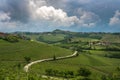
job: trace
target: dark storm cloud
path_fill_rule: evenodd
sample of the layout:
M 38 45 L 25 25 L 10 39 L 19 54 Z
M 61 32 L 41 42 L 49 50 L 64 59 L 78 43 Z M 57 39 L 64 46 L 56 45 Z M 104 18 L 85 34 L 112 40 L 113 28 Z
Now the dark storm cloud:
M 3 11 L 11 14 L 8 16 L 10 16 L 12 21 L 16 21 L 27 22 L 29 17 L 28 5 L 27 7 L 28 3 L 28 0 L 0 0 L 0 11 Z

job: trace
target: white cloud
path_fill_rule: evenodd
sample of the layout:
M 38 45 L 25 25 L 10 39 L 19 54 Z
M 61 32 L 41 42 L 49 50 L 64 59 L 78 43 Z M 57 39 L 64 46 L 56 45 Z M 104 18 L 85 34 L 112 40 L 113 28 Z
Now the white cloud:
M 8 21 L 12 18 L 9 17 L 9 13 L 5 13 L 1 11 L 0 14 L 0 22 Z
M 10 21 L 11 19 L 11 17 L 9 15 L 11 14 L 7 13 L 6 13 L 2 11 L 0 11 L 0 29 L 4 29 L 11 28 L 9 29 L 14 28 L 15 28 L 17 24 L 17 22 Z
M 67 13 L 65 12 L 61 9 L 56 9 L 52 6 L 46 7 L 48 6 L 44 6 L 40 7 L 36 4 L 35 3 L 34 1 L 30 1 L 30 7 L 32 18 L 32 19 L 36 20 L 49 22 L 50 24 L 51 25 L 56 26 L 54 25 L 59 26 L 70 26 L 74 25 L 77 20 L 78 20 L 76 16 L 74 16 L 68 17 Z
M 87 11 L 86 11 L 82 9 L 79 10 L 80 15 L 79 19 L 77 16 L 68 16 L 66 12 L 65 12 L 61 9 L 56 9 L 52 6 L 41 6 L 41 7 L 36 4 L 34 0 L 31 0 L 29 4 L 30 11 L 32 16 L 32 19 L 42 21 L 46 21 L 47 23 L 51 23 L 48 25 L 56 26 L 60 26 L 58 27 L 63 26 L 72 26 L 76 24 L 80 26 L 91 27 L 91 26 L 95 26 L 97 22 L 98 16 L 91 12 Z
M 77 17 L 75 16 L 69 17 L 68 18 L 67 13 L 60 9 L 55 9 L 54 7 L 50 6 L 51 7 L 43 6 L 37 9 L 36 10 L 34 15 L 34 19 L 44 20 L 49 21 L 54 25 L 55 24 L 56 25 L 57 24 L 59 26 L 69 26 L 74 25 L 77 19 Z
M 120 11 L 118 10 L 117 10 L 112 18 L 110 18 L 109 26 L 110 24 L 110 26 L 114 26 L 115 24 L 115 26 L 120 25 Z
M 95 13 L 88 11 L 86 11 L 81 8 L 79 8 L 76 12 L 79 16 L 80 17 L 79 20 L 79 25 L 83 26 L 84 27 L 90 27 L 94 26 L 100 21 L 99 16 L 98 17 Z

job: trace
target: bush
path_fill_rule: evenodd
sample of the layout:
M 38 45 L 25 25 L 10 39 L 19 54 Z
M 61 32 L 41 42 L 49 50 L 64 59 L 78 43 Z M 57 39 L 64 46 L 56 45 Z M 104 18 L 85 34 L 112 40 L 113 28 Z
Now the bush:
M 27 63 L 30 63 L 31 59 L 30 57 L 25 56 L 24 58 Z
M 87 77 L 91 75 L 91 71 L 88 69 L 84 68 L 80 68 L 77 72 L 79 72 L 77 74 L 78 76 L 82 76 Z
M 108 76 L 102 75 L 101 78 L 101 80 L 108 80 L 107 77 Z
M 113 47 L 108 47 L 104 50 L 109 51 L 120 51 L 120 48 L 115 46 Z
M 113 58 L 117 58 L 120 59 L 120 54 L 118 53 L 113 53 L 109 54 L 105 54 L 105 57 Z
M 74 76 L 74 72 L 72 71 L 60 71 L 51 69 L 47 69 L 45 70 L 46 74 L 46 75 L 53 76 L 61 77 L 68 78 L 73 78 Z
M 3 39 L 9 42 L 13 42 L 11 43 L 18 42 L 19 41 L 17 36 L 9 35 L 7 36 Z
M 49 76 L 52 75 L 53 70 L 51 69 L 46 69 L 45 71 L 47 76 L 48 74 Z

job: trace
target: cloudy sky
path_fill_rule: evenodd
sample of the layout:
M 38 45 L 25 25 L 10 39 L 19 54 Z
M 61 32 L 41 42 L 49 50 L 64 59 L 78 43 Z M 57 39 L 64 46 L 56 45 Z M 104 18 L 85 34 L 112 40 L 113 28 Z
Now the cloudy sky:
M 81 32 L 79 31 L 86 32 L 120 32 L 120 0 L 0 0 L 0 32 L 8 32 L 23 31 L 36 32 L 51 31 L 57 29 L 67 30 Z

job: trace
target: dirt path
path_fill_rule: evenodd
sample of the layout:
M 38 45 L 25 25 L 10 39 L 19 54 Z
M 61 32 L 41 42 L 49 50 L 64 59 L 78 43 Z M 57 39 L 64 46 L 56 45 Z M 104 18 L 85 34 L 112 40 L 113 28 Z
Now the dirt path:
M 24 71 L 27 72 L 28 72 L 28 71 L 31 65 L 32 66 L 34 64 L 42 62 L 51 61 L 53 61 L 53 58 L 47 58 L 49 59 L 45 59 L 34 61 L 24 66 Z M 70 55 L 62 57 L 57 57 L 56 60 L 58 60 L 70 58 L 77 56 L 78 51 L 76 51 L 71 55 Z

